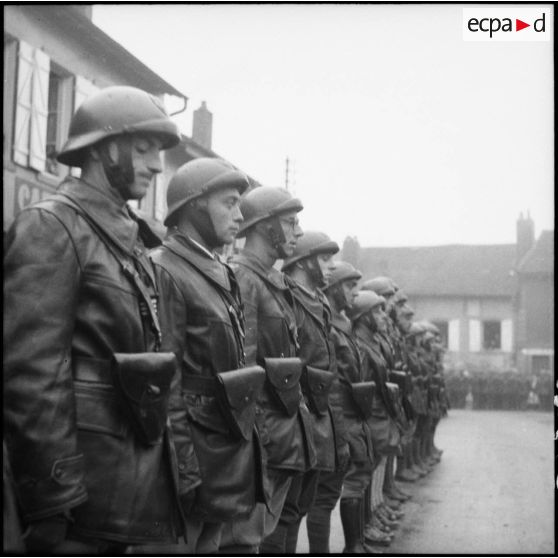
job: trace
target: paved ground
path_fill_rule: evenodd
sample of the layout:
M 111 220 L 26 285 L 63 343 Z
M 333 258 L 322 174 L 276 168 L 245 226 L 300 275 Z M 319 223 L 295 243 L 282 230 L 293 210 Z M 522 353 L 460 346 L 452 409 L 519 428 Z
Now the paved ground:
M 537 412 L 475 411 L 452 410 L 439 426 L 436 441 L 437 446 L 444 450 L 442 461 L 432 473 L 416 483 L 400 485 L 413 494 L 413 499 L 404 505 L 405 516 L 396 537 L 387 552 L 393 554 L 554 554 L 554 486 L 553 414 Z M 344 540 L 337 508 L 333 516 L 330 549 L 332 553 L 342 552 Z M 297 553 L 309 552 L 306 531 L 302 526 Z

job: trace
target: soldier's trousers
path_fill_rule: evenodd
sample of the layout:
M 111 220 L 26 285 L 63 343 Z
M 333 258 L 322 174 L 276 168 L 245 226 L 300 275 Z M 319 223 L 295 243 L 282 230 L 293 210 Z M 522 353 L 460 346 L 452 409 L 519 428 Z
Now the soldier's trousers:
M 313 469 L 304 473 L 296 475 L 292 479 L 278 524 L 273 532 L 265 538 L 260 548 L 260 554 L 286 554 L 288 532 L 289 528 L 298 528 L 301 520 L 308 512 L 314 501 L 319 475 L 319 471 Z
M 293 476 L 291 472 L 274 469 L 269 469 L 266 474 L 269 487 L 269 511 L 264 504 L 258 504 L 248 517 L 226 523 L 223 529 L 220 547 L 223 549 L 234 546 L 254 546 L 259 547 L 263 539 L 274 531 L 280 518 Z
M 371 462 L 357 462 L 351 461 L 349 468 L 343 480 L 341 499 L 356 498 L 362 498 L 365 490 L 370 483 L 373 467 Z

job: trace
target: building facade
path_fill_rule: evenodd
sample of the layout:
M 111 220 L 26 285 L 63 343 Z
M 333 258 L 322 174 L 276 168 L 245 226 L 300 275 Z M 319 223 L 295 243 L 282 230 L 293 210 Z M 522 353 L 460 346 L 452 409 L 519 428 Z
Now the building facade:
M 521 216 L 517 223 L 517 244 L 487 245 L 459 245 L 424 247 L 397 247 L 393 248 L 367 247 L 356 249 L 355 239 L 350 239 L 345 245 L 349 259 L 356 263 L 366 279 L 382 275 L 391 277 L 408 295 L 416 314 L 415 320 L 428 319 L 440 328 L 446 349 L 446 364 L 449 368 L 473 371 L 505 371 L 515 369 L 525 372 L 543 368 L 553 369 L 553 320 L 554 310 L 553 287 L 553 231 L 543 231 L 538 241 L 534 243 L 534 227 L 531 219 Z
M 186 109 L 187 97 L 145 65 L 95 25 L 91 20 L 92 5 L 4 5 L 4 87 L 3 110 L 4 124 L 3 147 L 3 219 L 5 232 L 21 209 L 49 195 L 68 173 L 79 175 L 79 169 L 70 169 L 56 161 L 56 154 L 67 138 L 71 117 L 81 102 L 97 90 L 113 85 L 127 85 L 144 89 L 163 101 L 174 97 L 172 105 Z M 152 225 L 161 229 L 166 210 L 166 192 L 168 181 L 178 166 L 199 156 L 218 157 L 211 149 L 212 116 L 204 105 L 194 112 L 194 138 L 183 136 L 181 143 L 163 155 L 163 172 L 155 178 L 154 186 L 140 202 L 130 202 Z

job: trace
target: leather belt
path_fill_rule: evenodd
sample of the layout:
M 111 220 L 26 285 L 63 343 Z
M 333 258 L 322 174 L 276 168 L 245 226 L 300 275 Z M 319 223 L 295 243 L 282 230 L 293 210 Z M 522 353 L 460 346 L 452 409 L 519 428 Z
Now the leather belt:
M 73 357 L 72 359 L 73 373 L 74 379 L 89 382 L 98 382 L 102 383 L 113 384 L 113 377 L 111 369 L 111 361 L 107 359 L 99 359 L 83 357 Z
M 199 395 L 212 396 L 216 394 L 217 382 L 215 377 L 211 378 L 190 374 L 182 374 L 182 387 L 183 391 Z

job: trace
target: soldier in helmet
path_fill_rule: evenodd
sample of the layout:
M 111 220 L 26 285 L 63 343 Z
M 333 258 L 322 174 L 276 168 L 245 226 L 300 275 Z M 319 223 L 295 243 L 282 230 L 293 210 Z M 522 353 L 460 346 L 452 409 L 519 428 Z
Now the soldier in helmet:
M 405 303 L 406 297 L 389 277 L 380 276 L 364 282 L 361 289 L 372 291 L 385 298 L 387 319 L 384 331 L 378 331 L 375 336 L 379 343 L 388 369 L 388 392 L 393 402 L 393 407 L 396 411 L 397 424 L 402 434 L 400 443 L 400 447 L 406 445 L 414 430 L 414 418 L 408 405 L 407 396 L 410 390 L 408 384 L 410 380 L 403 357 L 400 338 L 396 322 L 397 306 Z M 395 482 L 393 471 L 397 455 L 387 455 L 382 497 L 385 496 L 387 505 L 395 510 L 400 506 L 400 502 L 407 500 L 409 495 L 401 491 Z M 399 516 L 403 513 L 394 511 L 394 514 Z
M 296 312 L 300 347 L 298 353 L 305 365 L 302 388 L 312 414 L 313 432 L 317 461 L 315 468 L 293 480 L 279 523 L 280 529 L 267 539 L 262 548 L 264 552 L 276 552 L 280 550 L 285 539 L 284 553 L 290 554 L 295 552 L 300 522 L 307 512 L 307 528 L 310 553 L 329 553 L 330 516 L 340 496 L 344 474 L 348 465 L 349 455 L 339 397 L 334 348 L 330 340 L 331 324 L 331 310 L 322 289 L 327 286 L 333 266 L 332 256 L 339 251 L 338 245 L 322 232 L 306 231 L 300 239 L 292 255 L 284 260 L 283 269 L 293 281 L 292 292 L 296 302 Z
M 428 394 L 428 387 L 429 383 L 427 366 L 424 360 L 422 341 L 426 330 L 423 324 L 419 322 L 413 322 L 407 335 L 407 351 L 409 367 L 413 377 L 413 406 L 417 414 L 417 424 L 412 443 L 411 462 L 411 470 L 402 472 L 399 479 L 405 482 L 412 482 L 428 473 L 430 468 L 424 459 L 424 446 L 428 430 L 429 417 Z
M 104 89 L 86 100 L 78 109 L 71 122 L 69 139 L 57 157 L 61 163 L 81 168 L 81 179 L 66 177 L 56 194 L 20 212 L 8 233 L 5 256 L 4 389 L 4 425 L 21 513 L 27 531 L 25 539 L 27 552 L 44 554 L 123 553 L 128 545 L 174 543 L 183 530 L 175 492 L 171 463 L 174 456 L 166 425 L 169 385 L 177 369 L 174 354 L 160 351 L 162 339 L 156 308 L 158 291 L 146 249 L 159 241 L 144 222 L 137 218 L 125 202 L 142 198 L 161 169 L 160 151 L 178 144 L 179 133 L 156 98 L 137 88 L 116 86 Z M 195 465 L 182 490 L 192 490 L 199 482 Z
M 416 430 L 417 418 L 417 412 L 414 406 L 412 375 L 409 366 L 409 358 L 405 341 L 405 337 L 408 333 L 411 326 L 414 313 L 413 309 L 407 304 L 408 298 L 406 294 L 400 289 L 395 294 L 394 301 L 393 314 L 392 318 L 394 322 L 395 328 L 394 345 L 396 348 L 401 365 L 401 369 L 405 371 L 405 386 L 403 389 L 403 407 L 407 416 L 410 426 L 401 438 L 401 446 L 402 454 L 397 460 L 397 466 L 396 477 L 408 475 L 411 464 L 412 442 Z M 392 496 L 397 498 L 399 494 L 406 496 L 406 493 L 396 486 L 396 493 L 391 492 Z
M 168 212 L 165 222 L 170 230 L 163 244 L 150 253 L 162 295 L 159 305 L 164 339 L 163 349 L 177 353 L 182 373 L 173 387 L 169 411 L 178 458 L 179 476 L 179 492 L 187 518 L 188 552 L 195 554 L 217 553 L 224 524 L 235 517 L 247 517 L 263 497 L 261 452 L 255 429 L 255 402 L 265 378 L 264 370 L 258 366 L 246 367 L 243 340 L 245 335 L 239 289 L 233 271 L 217 257 L 216 250 L 234 241 L 243 219 L 240 210 L 240 196 L 249 187 L 247 177 L 222 159 L 198 158 L 181 166 L 170 181 L 167 192 Z M 189 492 L 182 493 L 182 483 L 187 485 L 189 466 L 186 460 L 192 443 L 200 466 L 202 484 L 196 489 L 194 499 Z
M 335 350 L 339 383 L 339 392 L 350 452 L 350 464 L 343 481 L 340 503 L 340 513 L 345 539 L 345 553 L 367 553 L 370 549 L 364 544 L 363 518 L 364 508 L 364 494 L 370 483 L 373 465 L 373 450 L 371 434 L 367 421 L 371 416 L 372 408 L 371 403 L 375 385 L 373 381 L 366 381 L 360 355 L 352 331 L 352 324 L 344 312 L 351 308 L 357 293 L 358 282 L 362 274 L 347 262 L 336 261 L 325 292 L 332 310 L 332 324 L 331 337 Z
M 284 189 L 262 186 L 247 193 L 242 199 L 240 208 L 244 218 L 239 235 L 246 238 L 244 248 L 231 261 L 241 291 L 245 320 L 245 349 L 247 365 L 260 364 L 266 369 L 266 379 L 263 392 L 258 401 L 256 421 L 266 460 L 265 489 L 267 500 L 266 506 L 259 505 L 248 518 L 230 521 L 223 531 L 220 552 L 224 554 L 248 554 L 257 552 L 263 539 L 276 529 L 292 480 L 314 466 L 315 461 L 309 412 L 302 397 L 300 382 L 302 364 L 297 355 L 299 339 L 288 278 L 274 267 L 276 260 L 290 257 L 302 233 L 298 220 L 298 214 L 303 208 L 301 202 Z
M 374 467 L 370 493 L 366 495 L 367 500 L 364 505 L 365 541 L 370 544 L 388 546 L 393 538 L 393 530 L 398 524 L 391 508 L 386 505 L 382 496 L 387 456 L 396 454 L 400 440 L 400 434 L 396 423 L 397 411 L 394 406 L 394 400 L 388 391 L 388 369 L 377 333 L 387 330 L 387 316 L 385 312 L 385 299 L 373 291 L 360 290 L 349 312 L 358 347 L 361 353 L 366 379 L 375 383 L 375 389 L 371 404 L 372 412 L 368 422 L 372 435 L 372 441 L 374 448 Z

